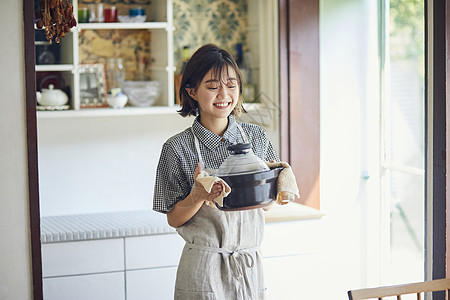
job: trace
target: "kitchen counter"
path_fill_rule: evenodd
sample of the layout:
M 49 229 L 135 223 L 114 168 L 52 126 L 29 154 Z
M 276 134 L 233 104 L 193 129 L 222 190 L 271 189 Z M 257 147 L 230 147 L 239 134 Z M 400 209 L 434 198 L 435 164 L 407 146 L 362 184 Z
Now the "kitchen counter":
M 271 222 L 288 221 L 303 220 L 314 219 L 318 219 L 322 218 L 325 214 L 318 210 L 304 205 L 293 202 L 286 205 L 278 205 L 274 204 L 269 210 L 265 212 L 265 220 L 267 223 Z
M 41 243 L 50 243 L 117 238 L 174 233 L 175 229 L 169 226 L 165 215 L 151 210 L 143 210 L 139 211 L 117 212 L 104 213 L 41 217 Z M 269 211 L 265 212 L 266 222 L 274 222 L 313 219 L 319 219 L 324 215 L 319 211 L 294 202 L 284 206 L 273 205 Z
M 169 226 L 165 215 L 151 210 L 144 210 L 140 211 L 132 211 L 74 215 L 41 217 L 41 243 L 49 243 L 100 239 L 129 237 L 133 236 L 152 235 L 174 233 L 175 229 Z

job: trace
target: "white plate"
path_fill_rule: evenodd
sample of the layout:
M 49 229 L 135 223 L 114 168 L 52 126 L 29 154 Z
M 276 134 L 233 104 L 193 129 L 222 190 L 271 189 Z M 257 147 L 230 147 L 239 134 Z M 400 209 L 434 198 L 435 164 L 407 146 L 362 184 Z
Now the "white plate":
M 36 110 L 41 111 L 56 111 L 63 110 L 67 110 L 71 107 L 69 105 L 53 106 L 45 106 L 37 105 L 36 108 Z

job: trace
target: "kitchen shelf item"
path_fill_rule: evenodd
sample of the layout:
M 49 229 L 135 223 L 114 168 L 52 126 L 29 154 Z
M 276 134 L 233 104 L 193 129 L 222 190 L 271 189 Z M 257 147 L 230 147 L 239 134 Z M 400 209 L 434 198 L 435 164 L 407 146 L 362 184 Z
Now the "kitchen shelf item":
M 112 108 L 122 108 L 127 104 L 128 98 L 127 96 L 122 93 L 115 95 L 108 95 L 107 100 L 108 105 Z
M 160 83 L 156 81 L 125 81 L 123 84 L 123 90 L 125 94 L 129 97 L 129 103 L 134 106 L 145 107 L 152 106 L 155 102 L 158 97 L 160 93 Z
M 56 89 L 55 89 L 53 84 L 50 84 L 48 88 L 43 88 L 41 92 L 36 92 L 37 101 L 40 105 L 45 106 L 59 106 L 66 105 L 68 101 L 68 97 L 62 90 Z
M 141 23 L 146 21 L 147 17 L 146 15 L 139 15 L 133 16 L 123 15 L 119 15 L 118 18 L 119 22 L 126 23 Z

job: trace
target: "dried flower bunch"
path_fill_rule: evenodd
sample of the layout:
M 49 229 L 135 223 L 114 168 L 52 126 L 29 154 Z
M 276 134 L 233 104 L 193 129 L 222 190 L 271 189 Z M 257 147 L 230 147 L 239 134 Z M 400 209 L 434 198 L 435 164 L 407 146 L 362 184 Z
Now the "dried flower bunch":
M 51 43 L 54 37 L 58 44 L 63 36 L 64 37 L 66 33 L 70 31 L 70 28 L 75 27 L 77 23 L 73 14 L 73 7 L 69 0 L 41 0 L 40 4 L 40 8 L 36 12 L 36 18 L 35 22 L 38 29 L 45 28 L 47 40 Z

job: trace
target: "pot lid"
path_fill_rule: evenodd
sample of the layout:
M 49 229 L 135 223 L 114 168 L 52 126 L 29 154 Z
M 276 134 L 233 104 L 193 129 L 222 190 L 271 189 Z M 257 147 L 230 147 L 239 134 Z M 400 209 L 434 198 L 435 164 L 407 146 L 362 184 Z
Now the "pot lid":
M 216 175 L 219 176 L 239 175 L 264 171 L 268 171 L 269 169 L 265 162 L 255 155 L 251 148 L 251 143 L 239 143 L 229 146 L 227 149 L 232 152 L 229 157 L 224 160 L 217 171 Z

